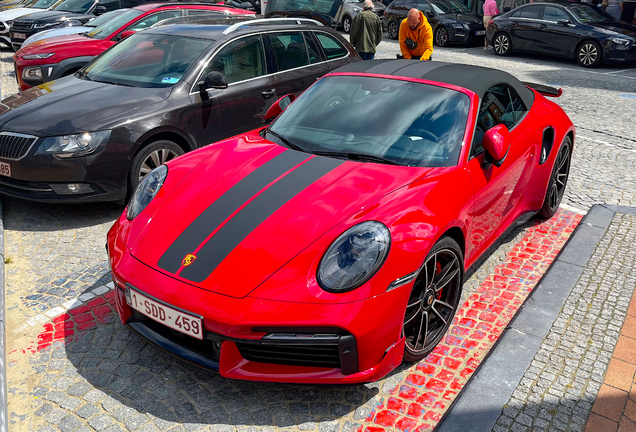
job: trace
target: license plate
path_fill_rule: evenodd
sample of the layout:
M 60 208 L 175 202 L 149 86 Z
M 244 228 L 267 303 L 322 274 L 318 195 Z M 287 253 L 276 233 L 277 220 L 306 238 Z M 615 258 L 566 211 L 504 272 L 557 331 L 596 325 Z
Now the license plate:
M 485 30 L 483 31 L 476 31 L 476 35 L 485 35 Z
M 11 168 L 10 164 L 4 162 L 0 162 L 0 175 L 8 177 L 10 177 L 12 176 L 11 172 Z
M 196 338 L 202 340 L 203 338 L 203 332 L 202 319 L 179 311 L 162 303 L 160 303 L 134 290 L 127 288 L 127 300 L 129 306 L 150 318 L 175 330 Z
M 18 33 L 13 33 L 13 37 L 17 39 L 25 39 L 27 38 L 26 34 Z

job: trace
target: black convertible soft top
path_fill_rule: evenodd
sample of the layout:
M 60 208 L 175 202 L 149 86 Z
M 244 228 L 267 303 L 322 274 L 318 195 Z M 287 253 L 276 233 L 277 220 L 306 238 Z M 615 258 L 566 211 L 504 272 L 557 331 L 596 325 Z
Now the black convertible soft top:
M 372 61 L 362 61 L 349 64 L 338 69 L 333 72 L 366 73 L 388 75 L 422 79 L 453 85 L 473 91 L 482 99 L 486 91 L 496 84 L 505 83 L 514 88 L 523 101 L 526 107 L 530 108 L 534 100 L 534 92 L 528 88 L 512 75 L 499 70 L 476 66 L 432 61 L 410 60 L 376 60 Z

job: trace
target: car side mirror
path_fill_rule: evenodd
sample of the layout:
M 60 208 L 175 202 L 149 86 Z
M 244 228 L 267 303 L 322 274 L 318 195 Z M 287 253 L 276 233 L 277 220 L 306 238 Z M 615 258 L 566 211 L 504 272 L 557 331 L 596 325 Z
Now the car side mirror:
M 430 11 L 428 11 L 425 13 L 428 18 L 434 18 L 434 13 Z
M 486 151 L 484 162 L 488 164 L 492 164 L 499 168 L 502 165 L 508 153 L 510 146 L 509 132 L 507 126 L 500 124 L 488 130 L 484 135 L 482 141 L 482 145 Z
M 272 121 L 282 113 L 295 99 L 295 95 L 290 93 L 282 97 L 272 104 L 265 114 L 265 122 L 268 123 Z
M 95 8 L 94 13 L 96 15 L 100 15 L 108 11 L 106 7 L 102 5 L 99 5 Z
M 201 91 L 205 91 L 209 89 L 224 89 L 228 88 L 228 84 L 227 79 L 225 75 L 217 71 L 211 71 L 206 75 L 204 80 L 199 83 L 200 89 Z
M 570 20 L 564 19 L 556 21 L 558 22 L 556 23 L 561 26 L 567 26 L 571 23 Z
M 120 40 L 122 40 L 136 33 L 134 30 L 125 30 L 127 31 L 123 31 L 120 35 Z

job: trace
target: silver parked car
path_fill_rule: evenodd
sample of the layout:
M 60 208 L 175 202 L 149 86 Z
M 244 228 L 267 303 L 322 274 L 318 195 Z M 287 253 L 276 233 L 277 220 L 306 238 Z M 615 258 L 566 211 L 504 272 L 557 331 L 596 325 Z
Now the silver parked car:
M 364 0 L 345 0 L 337 16 L 337 24 L 342 26 L 344 31 L 348 34 L 350 32 L 352 21 L 357 14 L 362 11 L 362 5 Z M 381 19 L 386 7 L 384 4 L 378 1 L 374 1 L 374 11 Z

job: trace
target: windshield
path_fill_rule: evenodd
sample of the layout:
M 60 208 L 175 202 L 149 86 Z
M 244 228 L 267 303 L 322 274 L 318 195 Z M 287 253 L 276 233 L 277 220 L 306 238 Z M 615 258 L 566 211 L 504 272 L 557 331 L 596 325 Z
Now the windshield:
M 81 14 L 89 12 L 90 7 L 94 4 L 94 0 L 65 0 L 53 8 L 53 10 L 62 11 Z
M 90 27 L 98 27 L 117 16 L 128 10 L 129 9 L 120 9 L 112 11 L 103 14 L 98 17 L 92 19 L 84 25 Z
M 435 7 L 440 13 L 445 14 L 462 13 L 471 12 L 464 4 L 457 2 L 453 0 L 437 0 L 432 2 L 433 7 Z
M 28 7 L 40 9 L 47 9 L 53 5 L 57 0 L 38 0 L 33 3 L 28 5 Z
M 118 43 L 86 67 L 80 76 L 93 81 L 136 87 L 168 87 L 178 83 L 188 70 L 202 54 L 213 41 L 173 35 L 146 34 L 142 32 L 131 36 Z
M 269 0 L 267 4 L 267 12 L 300 11 L 310 11 L 328 15 L 333 18 L 336 14 L 342 4 L 342 0 Z
M 430 85 L 390 79 L 366 77 L 336 76 L 322 79 L 300 96 L 268 129 L 267 138 L 276 141 L 275 133 L 280 137 L 279 141 L 286 141 L 311 153 L 336 152 L 346 157 L 366 155 L 393 163 L 414 166 L 452 166 L 457 164 L 466 125 L 470 103 L 469 97 L 463 93 Z
M 598 8 L 589 5 L 581 4 L 577 4 L 575 5 L 569 5 L 568 9 L 580 23 L 585 23 L 593 22 L 610 21 L 616 20 L 604 11 Z
M 87 33 L 85 36 L 96 39 L 105 39 L 120 28 L 144 13 L 142 11 L 134 9 L 130 9 L 125 12 L 103 23 Z

